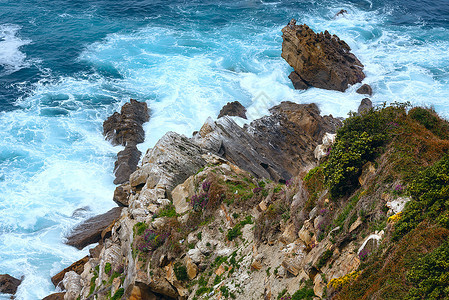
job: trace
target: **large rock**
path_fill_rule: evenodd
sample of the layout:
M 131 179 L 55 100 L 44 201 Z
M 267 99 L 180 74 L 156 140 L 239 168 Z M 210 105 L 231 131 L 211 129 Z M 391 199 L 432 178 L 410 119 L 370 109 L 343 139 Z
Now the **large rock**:
M 139 102 L 133 99 L 131 99 L 129 103 L 125 103 L 122 107 L 120 113 L 116 112 L 103 123 L 103 135 L 114 145 L 122 145 L 142 143 L 144 140 L 144 131 L 141 125 L 149 120 L 149 116 L 147 104 L 144 102 Z
M 317 34 L 306 25 L 296 25 L 296 20 L 292 19 L 287 26 L 282 29 L 283 35 L 282 56 L 294 69 L 296 73 L 289 76 L 293 79 L 295 87 L 302 88 L 306 85 L 330 90 L 345 91 L 348 86 L 362 81 L 365 77 L 363 71 L 363 66 L 359 60 L 350 52 L 350 48 L 344 41 L 339 39 L 336 35 L 332 35 L 327 31 Z
M 306 166 L 315 163 L 313 152 L 316 147 L 321 141 L 325 132 L 335 132 L 342 122 L 330 116 L 321 117 L 318 107 L 314 104 L 306 105 L 284 102 L 270 109 L 270 115 L 254 121 L 243 128 L 237 125 L 232 119 L 225 117 L 221 118 L 214 122 L 212 119 L 208 119 L 201 130 L 194 136 L 193 140 L 202 147 L 221 156 L 245 170 L 259 177 L 269 178 L 276 181 L 286 181 L 296 174 Z
M 17 279 L 13 277 L 8 274 L 4 274 L 0 275 L 0 293 L 13 294 L 15 294 L 17 290 L 19 285 L 21 284 L 21 280 Z
M 370 96 L 371 96 L 373 92 L 371 86 L 367 84 L 363 84 L 360 88 L 356 90 L 357 93 L 362 94 L 366 94 Z
M 86 246 L 100 241 L 102 232 L 107 228 L 120 217 L 122 207 L 116 207 L 105 213 L 94 217 L 87 220 L 75 228 L 72 232 L 67 238 L 66 244 L 73 246 L 79 249 L 82 249 Z
M 221 110 L 218 116 L 218 118 L 220 118 L 224 116 L 237 116 L 246 119 L 246 109 L 240 102 L 236 101 L 232 102 L 228 102 Z
M 80 275 L 84 270 L 84 265 L 88 262 L 89 258 L 90 257 L 86 256 L 85 257 L 77 261 L 71 265 L 55 275 L 51 278 L 52 283 L 56 286 L 64 279 L 64 276 L 67 272 L 72 271 Z
M 65 293 L 63 292 L 59 293 L 56 293 L 49 295 L 42 299 L 43 300 L 64 300 Z
M 125 103 L 122 107 L 120 113 L 116 112 L 103 123 L 103 133 L 106 139 L 110 141 L 114 145 L 122 145 L 126 148 L 118 153 L 117 161 L 115 162 L 114 173 L 116 177 L 113 184 L 121 184 L 127 182 L 130 176 L 137 168 L 141 153 L 135 145 L 143 142 L 145 138 L 145 133 L 141 125 L 149 120 L 149 116 L 147 104 L 144 102 L 139 102 L 133 99 L 131 99 L 129 103 Z
M 140 159 L 141 153 L 135 145 L 127 145 L 124 150 L 120 151 L 117 156 L 117 161 L 115 162 L 114 173 L 116 177 L 113 183 L 116 184 L 122 184 L 128 181 L 131 174 L 137 169 L 137 165 Z

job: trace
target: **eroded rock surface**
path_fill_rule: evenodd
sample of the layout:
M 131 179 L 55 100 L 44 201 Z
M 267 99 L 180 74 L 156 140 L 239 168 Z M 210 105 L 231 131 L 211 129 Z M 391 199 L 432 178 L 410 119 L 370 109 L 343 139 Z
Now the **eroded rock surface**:
M 116 220 L 120 217 L 122 207 L 116 207 L 105 213 L 91 218 L 85 221 L 74 229 L 71 233 L 67 238 L 66 244 L 73 246 L 79 249 L 82 249 L 86 246 L 100 241 L 102 232 L 104 230 L 112 224 Z
M 350 52 L 350 48 L 344 41 L 339 39 L 336 35 L 331 35 L 327 30 L 323 33 L 316 33 L 306 25 L 296 25 L 296 20 L 292 19 L 287 26 L 282 29 L 283 34 L 282 57 L 296 70 L 289 76 L 294 84 L 295 88 L 303 89 L 311 86 L 330 90 L 345 91 L 348 86 L 362 81 L 365 77 L 362 64 L 355 55 Z

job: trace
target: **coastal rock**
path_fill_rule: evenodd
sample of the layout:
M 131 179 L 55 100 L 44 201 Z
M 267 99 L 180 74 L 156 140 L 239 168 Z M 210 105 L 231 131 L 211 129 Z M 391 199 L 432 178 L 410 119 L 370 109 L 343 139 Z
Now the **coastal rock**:
M 64 299 L 69 300 L 76 300 L 82 289 L 82 287 L 81 276 L 77 274 L 77 273 L 73 271 L 70 271 L 65 274 L 63 281 L 63 284 L 66 290 L 66 295 L 65 293 Z
M 371 96 L 373 92 L 371 86 L 367 84 L 363 84 L 360 88 L 355 91 L 360 94 L 365 94 Z
M 72 271 L 80 275 L 84 270 L 84 265 L 88 262 L 89 258 L 90 257 L 86 256 L 85 257 L 77 261 L 71 265 L 55 275 L 51 278 L 52 283 L 56 286 L 64 279 L 64 276 L 67 272 Z
M 130 178 L 132 187 L 146 178 L 145 187 L 151 189 L 157 186 L 169 193 L 179 184 L 183 182 L 190 176 L 194 174 L 207 163 L 201 155 L 205 153 L 198 145 L 194 144 L 191 140 L 184 136 L 173 132 L 168 132 L 158 141 L 154 147 L 147 152 L 142 161 L 142 165 L 139 170 L 133 173 Z M 136 178 L 142 178 L 138 181 Z
M 122 184 L 128 181 L 131 174 L 137 169 L 137 165 L 140 159 L 141 153 L 134 144 L 130 145 L 127 145 L 124 150 L 120 151 L 117 155 L 117 159 L 115 163 L 114 172 L 116 179 L 112 182 L 115 184 Z
M 282 29 L 283 35 L 282 56 L 294 69 L 299 78 L 308 86 L 332 90 L 345 91 L 348 86 L 362 81 L 366 77 L 362 70 L 363 66 L 356 56 L 350 52 L 350 48 L 344 41 L 339 39 L 336 35 L 332 35 L 327 31 L 317 34 L 306 25 L 296 25 L 296 20 L 292 19 L 287 26 Z
M 207 127 L 207 131 L 202 130 L 193 137 L 193 141 L 201 147 L 219 155 L 245 170 L 259 177 L 269 178 L 275 181 L 285 181 L 291 178 L 293 174 L 297 174 L 302 168 L 315 162 L 313 151 L 326 132 L 335 132 L 341 122 L 331 116 L 321 117 L 318 107 L 314 104 L 305 105 L 288 102 L 283 102 L 269 110 L 271 115 L 261 118 L 242 128 L 231 119 L 226 117 L 221 118 L 214 122 L 212 119 L 208 119 L 202 128 Z
M 128 184 L 122 184 L 115 189 L 114 193 L 113 200 L 116 204 L 120 206 L 127 207 L 129 204 L 129 196 L 131 193 L 131 186 Z
M 300 90 L 305 90 L 309 88 L 309 86 L 294 70 L 288 77 L 292 82 L 293 85 L 295 89 Z
M 62 293 L 56 293 L 49 295 L 42 299 L 43 300 L 64 300 L 65 293 L 61 292 Z
M 358 114 L 362 114 L 367 112 L 371 110 L 373 107 L 373 105 L 370 99 L 369 98 L 366 98 L 362 99 L 361 103 L 358 108 Z
M 221 110 L 218 116 L 218 118 L 220 118 L 224 116 L 237 116 L 246 119 L 246 109 L 240 102 L 236 101 L 232 102 L 228 102 Z
M 79 249 L 83 249 L 85 246 L 101 241 L 101 233 L 120 217 L 122 207 L 116 207 L 103 214 L 93 217 L 87 220 L 75 228 L 72 232 L 67 238 L 66 244 L 73 246 Z
M 22 280 L 13 277 L 8 274 L 4 274 L 0 275 L 0 293 L 11 294 L 15 294 L 18 288 L 22 281 Z
M 144 102 L 139 102 L 133 99 L 131 99 L 129 103 L 125 103 L 122 107 L 120 113 L 116 112 L 103 123 L 103 133 L 107 140 L 108 140 L 114 145 L 122 145 L 142 143 L 145 137 L 143 129 L 141 125 L 149 120 L 149 116 L 147 104 Z

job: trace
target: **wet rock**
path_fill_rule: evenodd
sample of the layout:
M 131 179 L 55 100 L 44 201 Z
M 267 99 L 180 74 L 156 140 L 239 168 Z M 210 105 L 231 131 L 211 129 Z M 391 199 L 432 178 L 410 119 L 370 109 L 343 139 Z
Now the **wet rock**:
M 292 83 L 295 89 L 300 90 L 305 90 L 309 88 L 309 85 L 301 78 L 299 74 L 294 71 L 287 77 L 292 81 Z
M 124 150 L 120 151 L 117 155 L 117 159 L 115 163 L 114 172 L 116 177 L 113 183 L 116 184 L 122 184 L 128 181 L 131 174 L 137 169 L 137 165 L 140 159 L 141 153 L 134 144 L 130 145 L 127 145 Z
M 131 99 L 129 103 L 125 103 L 122 107 L 120 113 L 116 112 L 103 123 L 103 133 L 107 140 L 108 140 L 114 145 L 122 145 L 142 143 L 145 137 L 143 129 L 141 125 L 149 120 L 149 116 L 147 104 L 144 102 L 139 102 L 133 99 Z
M 102 232 L 120 217 L 122 207 L 116 207 L 105 213 L 94 217 L 87 220 L 75 228 L 72 232 L 67 238 L 66 244 L 73 246 L 79 249 L 82 249 L 86 246 L 100 241 Z
M 326 31 L 323 33 L 316 33 L 306 25 L 296 25 L 296 20 L 292 19 L 287 26 L 282 29 L 283 35 L 282 56 L 294 69 L 297 75 L 309 86 L 332 90 L 345 91 L 348 86 L 362 81 L 365 77 L 363 71 L 363 66 L 356 56 L 350 52 L 350 47 L 342 40 Z
M 56 293 L 49 295 L 42 299 L 43 300 L 64 300 L 64 295 L 66 294 L 62 292 L 60 293 Z
M 18 288 L 22 281 L 22 280 L 13 277 L 8 274 L 4 274 L 0 275 L 0 293 L 11 294 L 15 294 Z
M 334 18 L 341 16 L 345 16 L 343 15 L 348 13 L 345 9 L 341 9 L 338 13 L 337 12 Z
M 371 86 L 367 84 L 363 84 L 360 88 L 355 91 L 360 94 L 365 94 L 371 96 L 373 92 Z
M 221 110 L 218 116 L 218 118 L 220 118 L 224 116 L 237 116 L 246 119 L 246 109 L 240 102 L 236 101 L 232 102 L 228 102 Z
M 56 286 L 64 279 L 64 275 L 68 272 L 73 271 L 78 274 L 80 275 L 84 270 L 84 265 L 88 262 L 89 258 L 90 257 L 86 256 L 85 257 L 77 261 L 71 265 L 55 275 L 51 278 L 52 283 Z
M 363 99 L 362 99 L 361 103 L 358 108 L 358 114 L 362 114 L 367 112 L 371 110 L 373 107 L 371 100 L 369 98 L 365 98 Z

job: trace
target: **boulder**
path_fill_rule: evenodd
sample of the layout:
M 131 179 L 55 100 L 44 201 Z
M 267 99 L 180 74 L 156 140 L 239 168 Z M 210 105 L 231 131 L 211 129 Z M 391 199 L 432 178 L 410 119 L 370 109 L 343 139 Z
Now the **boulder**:
M 122 145 L 142 143 L 145 137 L 143 129 L 141 125 L 149 120 L 149 116 L 147 104 L 144 102 L 139 102 L 133 99 L 131 99 L 129 103 L 125 103 L 122 107 L 120 113 L 116 112 L 103 123 L 103 133 L 107 140 L 108 140 L 114 145 Z
M 344 41 L 339 39 L 336 35 L 332 35 L 327 31 L 317 34 L 306 25 L 296 25 L 296 20 L 292 19 L 288 25 L 282 29 L 283 35 L 282 56 L 294 69 L 297 75 L 303 82 L 306 85 L 330 90 L 345 91 L 349 86 L 362 81 L 365 77 L 363 70 L 363 66 L 356 56 L 350 52 L 350 48 Z
M 220 111 L 218 118 L 220 118 L 224 116 L 237 116 L 242 118 L 247 119 L 246 114 L 246 109 L 240 102 L 236 101 L 232 102 L 228 102 Z
M 56 293 L 49 295 L 42 299 L 43 300 L 64 300 L 65 293 L 63 292 L 59 293 Z
M 368 98 L 363 98 L 358 108 L 358 114 L 362 114 L 367 112 L 371 110 L 373 107 L 373 105 L 370 99 Z
M 0 293 L 11 294 L 15 294 L 18 288 L 22 281 L 22 280 L 13 277 L 8 274 L 4 274 L 0 275 Z
M 77 261 L 71 265 L 55 275 L 51 278 L 52 283 L 56 286 L 64 279 L 64 276 L 67 272 L 72 271 L 80 275 L 84 270 L 84 265 L 88 262 L 89 258 L 90 257 L 86 256 L 85 257 Z
M 139 161 L 141 153 L 134 144 L 126 146 L 124 150 L 120 151 L 117 155 L 117 159 L 115 163 L 114 172 L 115 177 L 114 184 L 122 184 L 128 181 L 131 174 L 137 169 L 137 165 Z
M 365 94 L 371 96 L 373 92 L 371 86 L 367 84 L 363 84 L 360 88 L 355 91 L 360 94 Z
M 118 219 L 120 216 L 122 208 L 120 207 L 116 207 L 103 214 L 93 217 L 85 221 L 74 229 L 71 233 L 67 238 L 66 244 L 73 246 L 79 249 L 82 249 L 86 246 L 100 241 L 102 232 Z

